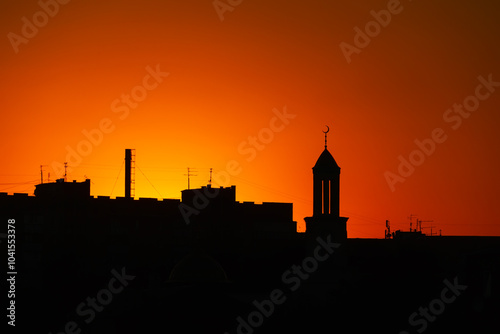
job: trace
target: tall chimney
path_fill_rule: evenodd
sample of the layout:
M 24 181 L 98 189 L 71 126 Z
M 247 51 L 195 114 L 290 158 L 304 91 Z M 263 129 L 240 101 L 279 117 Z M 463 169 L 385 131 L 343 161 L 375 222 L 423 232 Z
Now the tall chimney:
M 131 149 L 126 149 L 125 152 L 125 197 L 130 199 L 131 195 L 131 164 L 132 158 Z

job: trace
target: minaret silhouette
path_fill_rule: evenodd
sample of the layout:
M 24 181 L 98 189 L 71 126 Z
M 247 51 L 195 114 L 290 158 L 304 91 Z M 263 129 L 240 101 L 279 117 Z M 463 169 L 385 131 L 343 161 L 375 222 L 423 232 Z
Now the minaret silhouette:
M 340 201 L 340 168 L 335 160 L 327 148 L 327 136 L 329 129 L 324 131 L 325 137 L 325 147 L 313 168 L 313 217 L 305 217 L 306 225 L 306 233 L 319 234 L 332 234 L 333 239 L 338 241 L 347 239 L 346 223 L 348 218 L 344 217 L 340 217 L 339 205 Z

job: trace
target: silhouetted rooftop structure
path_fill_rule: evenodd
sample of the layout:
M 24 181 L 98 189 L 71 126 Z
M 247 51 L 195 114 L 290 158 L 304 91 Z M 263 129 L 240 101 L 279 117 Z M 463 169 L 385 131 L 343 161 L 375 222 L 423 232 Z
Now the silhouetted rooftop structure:
M 35 186 L 35 196 L 42 199 L 54 198 L 77 199 L 82 199 L 90 197 L 90 179 L 87 179 L 83 182 L 76 182 L 75 180 L 72 182 L 66 182 L 64 178 L 61 178 L 52 183 L 45 183 L 39 184 Z
M 340 168 L 335 160 L 326 147 L 316 162 L 316 163 L 312 169 L 318 172 L 334 172 L 340 169 Z
M 347 230 L 346 225 L 348 217 L 340 217 L 340 168 L 335 160 L 327 148 L 327 136 L 329 129 L 325 133 L 325 146 L 324 150 L 320 155 L 313 168 L 313 217 L 305 217 L 306 225 L 306 233 L 313 235 L 324 235 L 331 234 L 334 240 L 339 241 L 347 240 Z

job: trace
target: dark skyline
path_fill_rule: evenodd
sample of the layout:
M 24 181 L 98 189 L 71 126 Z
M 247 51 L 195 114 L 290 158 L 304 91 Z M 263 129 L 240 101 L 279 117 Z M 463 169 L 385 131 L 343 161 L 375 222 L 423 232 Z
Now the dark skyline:
M 298 233 L 292 215 L 293 203 L 270 203 L 236 202 L 236 186 L 222 188 L 207 186 L 182 191 L 182 200 L 122 197 L 112 199 L 107 196 L 90 196 L 91 179 L 81 182 L 61 180 L 37 185 L 35 196 L 0 194 L 0 218 L 8 222 L 9 230 L 15 230 L 15 248 L 9 250 L 9 272 L 10 332 L 33 330 L 52 333 L 140 333 L 158 328 L 181 329 L 188 333 L 270 333 L 279 330 L 318 333 L 334 321 L 336 326 L 358 333 L 374 330 L 402 333 L 438 333 L 463 330 L 485 333 L 498 327 L 494 315 L 498 313 L 499 297 L 494 287 L 500 283 L 500 237 L 450 236 L 427 236 L 419 231 L 418 225 L 411 231 L 395 231 L 386 239 L 349 238 L 348 218 L 339 216 L 339 194 L 340 168 L 325 143 L 324 150 L 314 165 L 311 181 L 314 185 L 313 215 L 306 218 L 307 233 Z M 127 149 L 125 160 L 133 157 Z
M 211 167 L 215 174 L 226 171 L 230 162 L 237 161 L 237 172 L 223 186 L 237 185 L 239 201 L 293 202 L 295 221 L 311 215 L 310 163 L 320 155 L 323 124 L 330 125 L 330 150 L 343 169 L 342 213 L 350 218 L 351 236 L 379 238 L 388 218 L 395 228 L 408 229 L 408 215 L 417 214 L 421 220 L 434 220 L 447 235 L 500 235 L 500 226 L 493 210 L 499 185 L 497 146 L 499 59 L 497 5 L 492 2 L 470 3 L 432 3 L 424 1 L 324 2 L 303 3 L 296 1 L 234 1 L 221 17 L 213 2 L 185 1 L 46 1 L 0 3 L 0 29 L 5 37 L 0 44 L 3 98 L 0 102 L 3 117 L 0 128 L 6 139 L 1 147 L 4 158 L 0 173 L 0 191 L 33 193 L 42 164 L 45 177 L 60 178 L 65 160 L 70 164 L 69 178 L 81 181 L 92 178 L 92 195 L 123 196 L 123 187 L 113 187 L 123 161 L 123 148 L 137 149 L 137 197 L 180 198 L 180 191 L 186 187 L 186 167 L 198 169 L 191 181 L 194 188 L 206 185 Z M 347 62 L 345 50 L 354 50 Z
M 3 291 L 4 325 L 10 333 L 97 334 L 166 332 L 236 334 L 349 332 L 354 333 L 499 333 L 500 295 L 500 221 L 496 212 L 500 187 L 499 125 L 500 91 L 500 6 L 492 1 L 467 2 L 411 0 L 350 1 L 174 0 L 36 0 L 0 2 L 1 109 L 0 232 L 6 287 Z

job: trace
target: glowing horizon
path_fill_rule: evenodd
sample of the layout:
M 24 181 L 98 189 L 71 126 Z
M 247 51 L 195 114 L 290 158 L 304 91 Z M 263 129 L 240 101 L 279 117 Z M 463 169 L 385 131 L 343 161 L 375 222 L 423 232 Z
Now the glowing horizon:
M 383 238 L 386 220 L 390 220 L 392 230 L 409 230 L 408 215 L 415 214 L 446 235 L 500 235 L 500 222 L 493 211 L 500 186 L 497 129 L 500 101 L 500 45 L 496 42 L 500 27 L 497 4 L 433 4 L 422 1 L 335 2 L 325 3 L 243 1 L 227 10 L 215 8 L 213 2 L 127 1 L 88 1 L 46 0 L 0 4 L 4 42 L 0 43 L 3 97 L 0 101 L 3 163 L 0 172 L 0 192 L 33 192 L 35 183 L 40 182 L 40 165 L 44 165 L 44 180 L 62 177 L 64 161 L 69 163 L 68 180 L 91 178 L 91 195 L 120 196 L 124 193 L 124 149 L 136 148 L 136 197 L 180 198 L 180 191 L 187 187 L 186 167 L 197 171 L 191 179 L 191 189 L 207 184 L 211 167 L 214 173 L 234 171 L 224 186 L 235 184 L 237 201 L 294 203 L 294 220 L 303 225 L 303 218 L 312 215 L 312 168 L 323 149 L 325 124 L 331 127 L 327 147 L 341 168 L 340 183 L 340 215 L 348 217 L 348 238 Z

